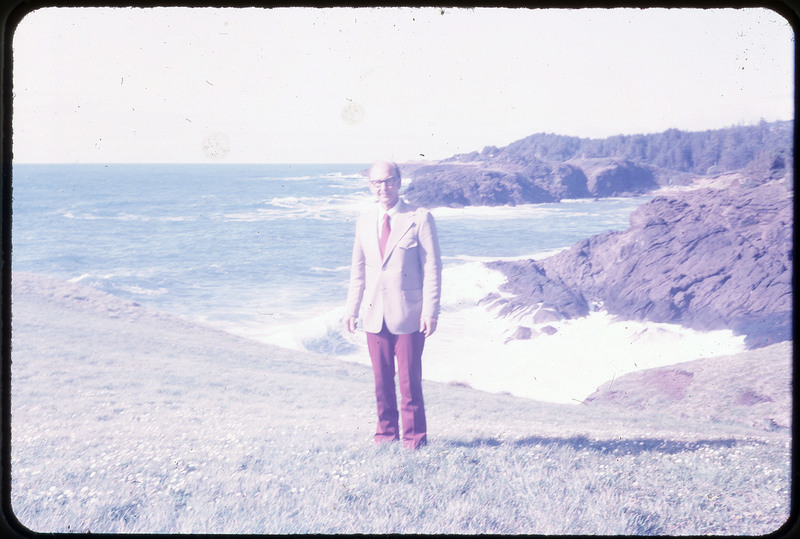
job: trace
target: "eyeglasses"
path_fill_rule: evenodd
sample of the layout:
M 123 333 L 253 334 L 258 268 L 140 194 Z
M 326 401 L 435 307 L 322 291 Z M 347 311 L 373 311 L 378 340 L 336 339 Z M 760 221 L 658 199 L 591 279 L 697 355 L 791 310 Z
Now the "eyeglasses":
M 369 181 L 369 185 L 373 187 L 377 187 L 381 185 L 385 185 L 390 183 L 394 183 L 400 179 L 396 177 L 391 177 L 381 180 L 371 180 Z

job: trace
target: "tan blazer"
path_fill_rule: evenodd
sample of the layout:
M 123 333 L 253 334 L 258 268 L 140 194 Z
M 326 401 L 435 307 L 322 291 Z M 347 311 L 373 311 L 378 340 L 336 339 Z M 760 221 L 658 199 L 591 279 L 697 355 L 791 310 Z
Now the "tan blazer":
M 438 318 L 440 306 L 442 266 L 437 233 L 433 217 L 427 209 L 413 206 L 400 199 L 386 248 L 385 256 L 381 259 L 377 229 L 378 207 L 360 216 L 357 222 L 345 316 L 357 317 L 363 298 L 362 327 L 366 332 L 379 333 L 385 320 L 388 330 L 396 335 L 413 333 L 420 330 L 421 317 Z

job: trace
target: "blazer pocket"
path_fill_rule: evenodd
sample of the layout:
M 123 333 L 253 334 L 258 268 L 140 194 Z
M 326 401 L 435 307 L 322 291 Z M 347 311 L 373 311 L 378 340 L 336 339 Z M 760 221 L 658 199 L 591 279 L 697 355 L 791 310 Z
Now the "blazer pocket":
M 409 249 L 416 248 L 418 244 L 417 240 L 414 238 L 405 238 L 398 243 L 398 248 L 403 249 Z

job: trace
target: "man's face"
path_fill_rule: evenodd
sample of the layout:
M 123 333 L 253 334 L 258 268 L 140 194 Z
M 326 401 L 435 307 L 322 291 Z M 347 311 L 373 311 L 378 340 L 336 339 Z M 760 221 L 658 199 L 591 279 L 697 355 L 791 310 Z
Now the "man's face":
M 384 208 L 388 209 L 394 206 L 397 202 L 399 198 L 399 191 L 401 182 L 400 178 L 393 176 L 390 170 L 382 168 L 371 171 L 369 178 L 370 191 L 375 195 L 378 201 Z

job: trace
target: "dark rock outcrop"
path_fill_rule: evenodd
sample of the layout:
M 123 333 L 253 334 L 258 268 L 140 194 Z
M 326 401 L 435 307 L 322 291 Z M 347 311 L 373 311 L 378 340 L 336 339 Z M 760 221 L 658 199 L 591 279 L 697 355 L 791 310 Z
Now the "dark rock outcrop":
M 595 197 L 603 197 L 645 194 L 660 187 L 654 180 L 654 174 L 651 169 L 638 165 L 626 159 L 586 159 L 573 162 L 576 166 L 580 166 L 588 178 L 587 183 L 588 192 Z
M 548 169 L 546 175 L 533 176 L 533 182 L 538 186 L 545 190 L 557 199 L 574 198 L 586 198 L 592 195 L 588 186 L 589 182 L 585 173 L 581 168 L 571 164 L 555 164 L 552 169 Z
M 523 326 L 519 326 L 511 336 L 505 340 L 505 344 L 506 343 L 516 340 L 529 340 L 539 333 L 528 327 Z
M 403 175 L 412 180 L 405 192 L 405 197 L 412 202 L 428 207 L 446 206 L 457 207 L 476 205 L 496 206 L 529 203 L 554 202 L 559 199 L 539 185 L 530 177 L 519 172 L 480 166 L 474 164 L 446 163 L 403 168 Z
M 659 187 L 651 170 L 627 160 L 613 159 L 580 160 L 573 163 L 547 163 L 531 158 L 510 163 L 454 162 L 447 163 L 404 165 L 402 174 L 411 181 L 404 194 L 411 202 L 428 207 L 446 206 L 457 207 L 473 205 L 512 205 L 531 203 L 555 202 L 565 198 L 628 196 L 647 193 Z
M 630 319 L 674 323 L 700 330 L 729 329 L 747 336 L 747 346 L 753 348 L 791 339 L 793 236 L 792 195 L 781 182 L 772 182 L 756 187 L 736 187 L 723 190 L 703 189 L 655 198 L 631 214 L 629 230 L 596 235 L 543 261 L 494 262 L 488 265 L 504 272 L 509 279 L 503 290 L 514 294 L 500 312 L 517 312 L 547 302 L 564 317 L 582 316 L 577 306 L 599 301 L 609 313 Z
M 508 279 L 500 290 L 514 295 L 510 298 L 504 298 L 494 303 L 498 308 L 497 315 L 504 316 L 537 313 L 541 310 L 554 315 L 556 319 L 571 318 L 586 316 L 589 312 L 589 306 L 587 300 L 577 287 L 567 285 L 557 277 L 547 275 L 544 269 L 536 261 L 500 261 L 486 263 L 489 268 L 502 271 Z M 554 321 L 552 319 L 545 319 L 540 322 Z

